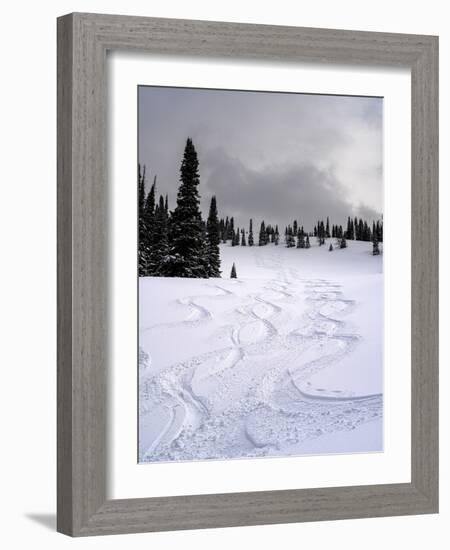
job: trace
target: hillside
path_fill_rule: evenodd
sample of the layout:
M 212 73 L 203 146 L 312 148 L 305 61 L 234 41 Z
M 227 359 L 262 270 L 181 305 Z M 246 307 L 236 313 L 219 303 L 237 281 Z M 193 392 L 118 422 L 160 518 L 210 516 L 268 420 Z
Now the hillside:
M 140 334 L 139 461 L 189 460 L 207 458 L 229 458 L 337 452 L 382 451 L 382 423 L 383 293 L 382 256 L 371 256 L 371 242 L 348 241 L 348 248 L 328 252 L 328 241 L 321 248 L 313 241 L 310 249 L 291 249 L 273 245 L 248 247 L 220 245 L 222 278 L 190 279 L 142 277 L 139 282 Z M 232 263 L 237 269 L 237 279 L 229 279 Z

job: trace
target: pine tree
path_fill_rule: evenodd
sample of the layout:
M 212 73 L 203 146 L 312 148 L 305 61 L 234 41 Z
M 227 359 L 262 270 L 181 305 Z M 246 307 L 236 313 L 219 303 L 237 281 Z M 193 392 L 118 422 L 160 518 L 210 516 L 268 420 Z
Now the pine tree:
M 295 247 L 295 239 L 292 227 L 290 226 L 289 225 L 287 229 L 286 242 L 286 247 L 290 248 Z
M 380 253 L 378 242 L 377 238 L 375 237 L 373 240 L 373 255 L 379 255 Z
M 308 234 L 306 237 L 305 248 L 308 249 L 310 248 L 310 242 Z
M 226 243 L 228 236 L 229 221 L 227 215 L 224 225 L 222 237 L 222 240 L 224 244 Z
M 263 246 L 267 244 L 266 241 L 266 236 L 265 223 L 263 220 L 261 223 L 259 235 L 259 243 L 258 241 L 259 246 Z
M 144 258 L 146 275 L 150 275 L 150 268 L 149 263 L 153 245 L 153 226 L 155 214 L 156 181 L 156 176 L 155 174 L 153 183 L 147 196 L 145 202 L 143 215 L 145 231 L 143 238 Z M 145 171 L 144 169 L 143 178 L 145 181 Z
M 169 213 L 168 198 L 168 194 L 166 194 L 165 199 L 165 212 L 167 217 L 169 217 Z
M 305 248 L 305 243 L 303 231 L 302 229 L 299 229 L 297 235 L 297 248 Z
M 208 277 L 208 261 L 205 238 L 205 226 L 202 220 L 199 205 L 200 199 L 198 189 L 200 181 L 198 169 L 198 162 L 197 153 L 191 139 L 188 137 L 180 170 L 180 177 L 181 183 L 178 190 L 176 207 L 170 218 L 170 239 L 171 243 L 170 252 L 169 272 L 170 276 L 201 278 Z
M 146 276 L 148 268 L 147 263 L 148 263 L 147 238 L 147 229 L 145 221 L 145 165 L 142 174 L 140 163 L 138 166 L 138 218 L 139 232 L 138 239 L 139 237 L 138 250 L 138 272 L 139 276 Z
M 330 232 L 329 219 L 327 215 L 326 228 L 326 237 L 329 238 L 330 236 Z
M 227 235 L 227 240 L 233 240 L 234 234 L 234 219 L 235 218 L 231 217 L 228 224 Z
M 230 278 L 237 278 L 237 274 L 236 270 L 235 263 L 233 263 L 231 271 Z
M 333 246 L 331 242 L 329 246 L 329 251 L 333 251 Z
M 161 195 L 159 201 L 159 205 L 156 207 L 152 227 L 152 246 L 149 258 L 149 274 L 153 276 L 163 276 L 167 275 L 169 246 L 168 241 L 168 222 L 163 195 Z
M 243 228 L 241 231 L 242 236 L 241 241 L 241 246 L 246 246 L 245 230 Z
M 278 225 L 276 225 L 274 235 L 274 244 L 277 245 L 279 244 L 279 234 Z
M 141 166 L 142 165 L 138 164 L 138 198 L 139 218 L 143 217 L 144 213 L 145 199 L 145 173 L 146 167 L 144 165 L 142 174 L 141 171 Z
M 212 195 L 209 212 L 206 226 L 207 236 L 208 260 L 208 273 L 209 277 L 220 277 L 220 251 L 219 247 L 220 239 L 220 225 L 218 221 L 218 217 L 216 197 Z
M 240 231 L 239 227 L 238 227 L 235 232 L 235 246 L 239 246 L 240 242 Z
M 155 211 L 155 207 L 156 185 L 156 177 L 155 175 L 154 180 L 146 199 L 144 209 L 144 217 L 147 228 L 150 231 L 153 218 Z M 145 179 L 145 172 L 144 177 Z
M 342 249 L 347 247 L 346 239 L 345 236 L 343 236 L 340 241 L 340 248 Z
M 249 228 L 248 244 L 249 246 L 253 246 L 254 245 L 253 228 L 252 219 L 250 219 Z

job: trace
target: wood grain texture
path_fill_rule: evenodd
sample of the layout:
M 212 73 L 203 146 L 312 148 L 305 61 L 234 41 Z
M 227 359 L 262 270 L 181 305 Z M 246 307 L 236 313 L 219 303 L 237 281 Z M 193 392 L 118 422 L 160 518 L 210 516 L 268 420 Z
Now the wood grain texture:
M 438 63 L 438 41 L 437 37 L 351 31 L 86 14 L 71 14 L 58 19 L 58 528 L 60 532 L 76 536 L 353 518 L 438 512 L 438 505 Z M 106 51 L 125 49 L 159 54 L 258 59 L 279 62 L 316 62 L 410 67 L 412 79 L 412 250 L 412 483 L 402 484 L 121 500 L 107 500 L 107 458 L 106 454 L 108 345 L 108 193 L 106 147 Z

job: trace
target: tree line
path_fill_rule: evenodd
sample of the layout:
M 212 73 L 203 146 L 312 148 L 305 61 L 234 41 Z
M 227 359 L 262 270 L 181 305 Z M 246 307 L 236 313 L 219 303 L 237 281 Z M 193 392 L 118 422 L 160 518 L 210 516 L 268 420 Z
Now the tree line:
M 200 209 L 200 197 L 198 187 L 200 182 L 198 157 L 192 140 L 187 138 L 180 170 L 180 185 L 178 189 L 175 209 L 170 212 L 167 195 L 157 197 L 157 181 L 155 177 L 148 193 L 146 195 L 146 170 L 138 164 L 138 189 L 139 229 L 138 268 L 139 276 L 184 277 L 199 278 L 220 277 L 220 243 L 229 243 L 233 246 L 264 246 L 270 244 L 279 245 L 280 235 L 278 226 L 261 221 L 258 234 L 254 236 L 253 219 L 249 220 L 248 229 L 243 227 L 235 227 L 234 217 L 219 218 L 216 197 L 212 195 L 207 220 L 203 220 Z M 336 238 L 339 248 L 346 248 L 348 240 L 373 241 L 373 255 L 380 254 L 378 243 L 383 241 L 383 221 L 372 221 L 372 227 L 363 219 L 349 216 L 345 230 L 341 225 L 330 225 L 329 216 L 325 220 L 318 220 L 312 231 L 307 232 L 301 224 L 296 220 L 286 225 L 284 231 L 285 246 L 289 248 L 311 248 L 310 238 L 315 237 L 321 247 L 327 238 Z M 329 251 L 333 250 L 333 246 L 330 242 Z M 237 276 L 234 265 L 233 277 Z

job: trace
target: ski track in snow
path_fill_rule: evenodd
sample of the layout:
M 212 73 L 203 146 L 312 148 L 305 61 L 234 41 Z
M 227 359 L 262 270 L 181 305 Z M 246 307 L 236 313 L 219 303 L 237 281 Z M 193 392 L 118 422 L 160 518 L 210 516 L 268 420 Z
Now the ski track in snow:
M 324 278 L 304 279 L 296 269 L 286 268 L 274 258 L 257 256 L 256 263 L 275 272 L 276 277 L 268 281 L 260 291 L 245 293 L 245 286 L 252 284 L 239 280 L 208 280 L 203 283 L 208 293 L 179 299 L 177 304 L 187 309 L 183 321 L 150 326 L 141 330 L 146 331 L 163 326 L 173 327 L 178 325 L 194 328 L 197 324 L 210 322 L 215 318 L 211 298 L 230 301 L 229 324 L 223 324 L 228 340 L 222 347 L 173 365 L 156 374 L 141 366 L 139 403 L 141 424 L 150 414 L 161 423 L 151 442 L 140 436 L 140 462 L 286 455 L 295 454 L 295 445 L 331 432 L 354 429 L 361 424 L 382 417 L 382 394 L 353 395 L 334 388 L 313 387 L 309 380 L 313 374 L 334 364 L 353 352 L 362 339 L 344 317 L 358 305 L 345 297 L 340 284 Z M 163 410 L 164 415 L 154 413 Z

